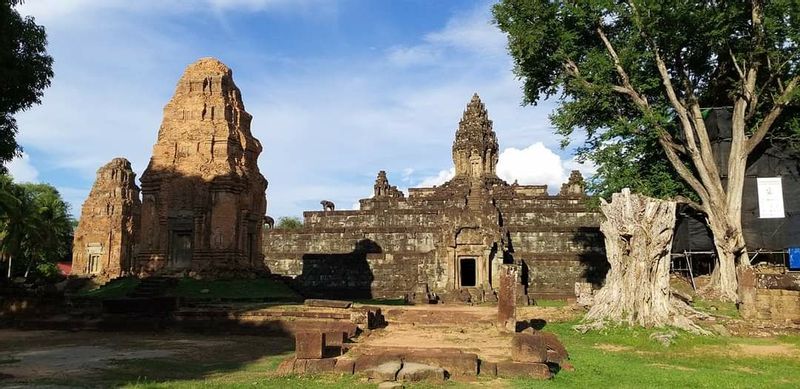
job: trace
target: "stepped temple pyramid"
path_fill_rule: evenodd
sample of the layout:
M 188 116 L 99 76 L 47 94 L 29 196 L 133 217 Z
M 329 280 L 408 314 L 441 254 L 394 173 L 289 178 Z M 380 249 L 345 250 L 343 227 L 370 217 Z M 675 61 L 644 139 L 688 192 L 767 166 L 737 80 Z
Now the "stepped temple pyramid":
M 475 302 L 496 300 L 501 264 L 521 265 L 520 296 L 549 297 L 573 297 L 575 282 L 588 280 L 598 282 L 602 280 L 605 271 L 602 236 L 599 231 L 599 214 L 587 210 L 583 179 L 574 171 L 557 196 L 548 195 L 546 186 L 508 184 L 496 175 L 499 146 L 485 107 L 476 93 L 469 103 L 458 126 L 452 149 L 455 177 L 437 188 L 410 188 L 408 197 L 390 185 L 384 170 L 378 173 L 372 198 L 360 200 L 360 211 L 304 212 L 304 228 L 299 230 L 267 230 L 264 241 L 265 261 L 271 272 L 294 278 L 301 290 L 308 295 L 395 298 L 413 291 L 423 294 L 434 294 L 441 298 Z
M 575 281 L 601 282 L 606 268 L 598 213 L 588 210 L 583 178 L 574 171 L 557 195 L 549 195 L 546 186 L 509 184 L 496 175 L 499 145 L 486 109 L 477 94 L 472 97 L 458 126 L 452 148 L 455 177 L 439 187 L 408 189 L 408 196 L 391 184 L 385 171 L 378 172 L 373 197 L 360 200 L 360 210 L 334 211 L 332 202 L 322 201 L 324 210 L 304 212 L 304 227 L 295 230 L 265 228 L 267 183 L 256 164 L 263 147 L 250 131 L 252 117 L 245 110 L 230 69 L 216 59 L 204 58 L 187 67 L 166 107 L 150 162 L 141 178 L 141 205 L 129 162 L 119 158 L 99 170 L 98 179 L 85 205 L 75 240 L 75 263 L 80 273 L 112 278 L 121 275 L 196 275 L 222 277 L 260 272 L 282 277 L 307 296 L 396 298 L 411 295 L 420 300 L 434 298 L 445 301 L 496 301 L 501 264 L 519 265 L 518 294 L 524 302 L 530 297 L 573 297 Z

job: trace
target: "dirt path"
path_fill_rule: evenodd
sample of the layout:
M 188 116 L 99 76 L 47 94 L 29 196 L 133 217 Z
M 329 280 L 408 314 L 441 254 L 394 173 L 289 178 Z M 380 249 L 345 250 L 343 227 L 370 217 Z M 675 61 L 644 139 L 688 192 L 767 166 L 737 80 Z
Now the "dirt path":
M 226 355 L 226 361 L 241 362 L 256 360 L 265 356 L 279 355 L 294 351 L 292 339 L 245 336 L 217 336 L 213 337 L 180 333 L 114 333 L 96 332 L 24 331 L 1 329 L 0 334 L 0 387 L 13 383 L 35 382 L 42 379 L 74 379 L 79 382 L 125 361 L 140 360 L 164 360 L 195 361 L 200 365 L 219 361 L 219 355 Z
M 477 354 L 482 360 L 497 361 L 509 358 L 512 334 L 501 332 L 495 325 L 497 308 L 487 306 L 429 305 L 427 306 L 387 307 L 385 313 L 389 324 L 386 328 L 373 332 L 368 336 L 359 340 L 361 351 L 368 349 L 391 348 L 436 349 L 456 349 Z M 518 310 L 518 321 L 535 321 L 544 324 L 549 321 L 563 321 L 573 316 L 572 309 L 567 307 L 563 308 L 524 307 Z M 359 352 L 358 346 L 353 352 Z

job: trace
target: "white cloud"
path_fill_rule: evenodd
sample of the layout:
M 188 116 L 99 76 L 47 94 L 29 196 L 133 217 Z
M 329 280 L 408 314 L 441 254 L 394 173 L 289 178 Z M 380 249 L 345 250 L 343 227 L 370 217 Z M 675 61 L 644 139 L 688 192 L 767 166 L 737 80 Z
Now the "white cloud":
M 497 171 L 499 177 L 511 183 L 517 180 L 519 184 L 528 185 L 547 184 L 550 189 L 559 186 L 565 176 L 563 163 L 560 156 L 548 148 L 539 141 L 523 149 L 511 148 L 507 148 L 500 153 Z
M 21 14 L 34 16 L 38 22 L 45 23 L 49 28 L 51 24 L 69 24 L 74 22 L 75 18 L 91 17 L 93 13 L 125 13 L 150 14 L 168 13 L 175 14 L 215 12 L 237 10 L 244 10 L 252 12 L 277 10 L 282 11 L 300 13 L 308 13 L 313 11 L 316 15 L 329 14 L 336 8 L 336 2 L 328 0 L 171 0 L 167 1 L 161 0 L 29 0 L 16 7 Z
M 442 184 L 452 179 L 455 175 L 455 168 L 453 167 L 448 170 L 441 170 L 437 175 L 429 177 L 424 178 L 416 187 L 428 187 L 437 186 Z
M 590 177 L 596 170 L 595 165 L 578 163 L 574 158 L 564 161 L 563 158 L 539 141 L 525 148 L 519 149 L 511 147 L 503 150 L 500 154 L 497 169 L 498 176 L 509 183 L 516 181 L 522 185 L 539 185 L 546 184 L 550 193 L 557 193 L 562 183 L 566 182 L 572 170 L 580 170 L 584 177 Z M 454 177 L 455 169 L 451 168 L 447 170 L 442 170 L 436 175 L 423 178 L 417 186 L 422 187 L 430 187 L 443 184 Z
M 16 182 L 38 182 L 39 176 L 39 172 L 31 163 L 29 154 L 23 153 L 20 156 L 15 158 L 9 162 L 6 166 L 10 175 L 13 177 Z
M 493 57 L 500 58 L 505 57 L 506 36 L 498 28 L 491 23 L 491 15 L 489 6 L 480 6 L 455 16 L 448 21 L 443 29 L 426 34 L 420 44 L 409 46 L 394 46 L 389 49 L 387 55 L 390 63 L 398 66 L 431 65 L 442 60 L 452 60 L 453 56 L 445 55 L 448 51 L 453 50 L 468 54 L 485 59 Z

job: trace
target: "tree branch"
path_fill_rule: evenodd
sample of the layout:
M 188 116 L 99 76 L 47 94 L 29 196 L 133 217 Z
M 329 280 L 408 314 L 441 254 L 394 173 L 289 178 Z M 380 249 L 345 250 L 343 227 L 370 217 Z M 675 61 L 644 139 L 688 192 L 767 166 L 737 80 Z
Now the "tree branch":
M 625 71 L 613 46 L 603 31 L 599 26 L 596 30 L 604 44 L 609 54 L 614 62 L 615 68 L 622 82 L 622 88 L 627 92 L 622 92 L 629 94 L 636 104 L 640 106 L 647 106 L 649 105 L 646 98 L 637 93 L 631 84 L 629 77 Z M 619 89 L 621 93 L 623 89 Z
M 778 98 L 773 107 L 756 129 L 751 137 L 747 140 L 746 151 L 748 155 L 757 147 L 764 138 L 789 102 L 795 89 L 800 81 L 800 76 L 796 76 L 791 79 L 784 89 L 782 94 Z

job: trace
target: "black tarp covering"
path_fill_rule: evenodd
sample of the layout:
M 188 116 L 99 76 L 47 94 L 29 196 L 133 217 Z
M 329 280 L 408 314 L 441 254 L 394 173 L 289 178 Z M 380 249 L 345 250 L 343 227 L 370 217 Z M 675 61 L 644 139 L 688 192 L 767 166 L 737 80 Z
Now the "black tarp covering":
M 790 157 L 765 141 L 761 148 L 756 150 L 748 160 L 743 193 L 742 214 L 742 221 L 745 239 L 749 251 L 783 251 L 790 247 L 800 247 L 800 159 Z M 678 218 L 672 252 L 677 253 L 687 251 L 713 251 L 713 242 L 710 231 L 706 226 L 703 215 L 685 207 L 678 210 Z M 719 169 L 725 185 L 727 174 L 727 161 L 730 153 L 731 115 L 727 109 L 717 108 L 710 110 L 706 118 L 706 124 Z M 757 183 L 757 177 L 781 177 L 783 194 L 785 217 L 772 219 L 759 218 Z

